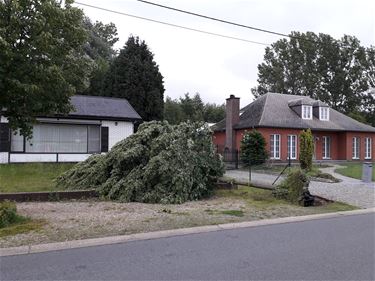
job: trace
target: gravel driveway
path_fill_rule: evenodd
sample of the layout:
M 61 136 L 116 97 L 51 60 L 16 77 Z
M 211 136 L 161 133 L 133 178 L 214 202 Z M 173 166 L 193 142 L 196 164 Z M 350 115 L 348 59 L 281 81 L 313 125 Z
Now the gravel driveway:
M 328 183 L 312 181 L 311 180 L 309 188 L 311 193 L 331 200 L 343 202 L 362 208 L 370 208 L 375 207 L 375 182 L 367 183 L 335 173 L 334 170 L 340 166 L 336 165 L 328 168 L 320 168 L 322 172 L 328 173 L 341 180 L 339 183 Z M 262 184 L 272 184 L 277 176 L 274 175 L 252 172 L 252 182 Z M 225 176 L 232 178 L 242 182 L 247 182 L 249 178 L 249 174 L 247 171 L 235 170 L 227 170 Z M 275 183 L 278 183 L 283 179 L 281 178 Z

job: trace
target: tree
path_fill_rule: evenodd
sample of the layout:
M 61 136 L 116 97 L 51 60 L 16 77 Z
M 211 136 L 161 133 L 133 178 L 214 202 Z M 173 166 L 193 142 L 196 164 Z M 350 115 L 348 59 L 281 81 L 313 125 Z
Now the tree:
M 258 86 L 252 89 L 252 93 L 257 97 L 268 92 L 276 92 L 295 95 L 305 95 L 325 102 L 335 109 L 348 114 L 354 111 L 362 111 L 374 106 L 374 99 L 366 99 L 366 92 L 374 82 L 374 71 L 375 61 L 370 59 L 375 55 L 373 46 L 367 49 L 360 45 L 360 41 L 353 36 L 345 36 L 339 40 L 335 40 L 331 36 L 324 34 L 317 35 L 311 32 L 304 33 L 292 32 L 293 38 L 279 40 L 266 49 L 263 63 L 258 66 Z
M 308 130 L 303 130 L 300 135 L 300 150 L 299 159 L 301 167 L 304 170 L 311 171 L 312 167 L 312 162 L 314 147 L 314 142 L 312 133 L 310 129 L 306 129 Z
M 119 55 L 115 58 L 111 64 L 104 80 L 102 94 L 106 96 L 126 98 L 143 119 L 144 121 L 155 120 L 161 120 L 163 117 L 163 108 L 164 104 L 163 99 L 164 94 L 163 77 L 159 71 L 159 67 L 154 60 L 154 56 L 144 41 L 140 40 L 139 37 L 130 36 L 123 49 L 121 49 Z
M 71 95 L 87 87 L 88 81 L 87 77 L 90 66 L 90 62 L 84 54 L 82 46 L 86 39 L 86 33 L 82 25 L 83 14 L 81 10 L 71 6 L 72 0 L 67 0 L 64 8 L 54 0 L 25 0 L 19 1 L 5 0 L 0 2 L 0 108 L 6 108 L 5 114 L 12 129 L 20 128 L 23 135 L 30 136 L 32 124 L 37 116 L 43 116 L 58 113 L 63 114 L 69 112 L 71 108 L 69 100 Z
M 250 131 L 246 131 L 241 141 L 241 145 L 240 149 L 241 153 L 240 155 L 241 159 L 247 166 L 252 165 L 256 165 L 263 164 L 268 159 L 268 155 L 266 149 L 266 142 L 264 138 L 260 132 L 254 129 Z
M 210 103 L 204 104 L 201 98 L 199 93 L 197 93 L 191 98 L 189 93 L 186 93 L 183 97 L 178 100 L 172 100 L 168 96 L 165 103 L 164 116 L 165 120 L 166 120 L 173 124 L 177 124 L 183 121 L 204 121 L 210 123 L 215 123 L 225 118 L 225 109 L 224 105 L 217 105 L 214 103 Z
M 116 54 L 115 50 L 113 48 L 114 44 L 118 41 L 117 32 L 117 28 L 113 23 L 107 24 L 97 21 L 94 24 L 87 16 L 83 20 L 83 25 L 89 35 L 87 41 L 84 45 L 84 51 L 91 60 L 93 65 L 93 68 L 90 77 L 89 87 L 80 94 L 91 95 L 101 95 L 105 75 L 109 68 L 109 66 Z
M 57 179 L 57 186 L 68 189 L 88 189 L 95 188 L 99 193 L 107 198 L 124 202 L 167 203 L 182 203 L 189 200 L 198 200 L 211 194 L 219 177 L 224 174 L 224 166 L 219 155 L 215 153 L 212 138 L 211 130 L 201 122 L 188 122 L 173 126 L 164 121 L 154 121 L 141 124 L 138 131 L 134 134 L 116 144 L 106 155 L 94 155 L 85 161 L 78 164 Z

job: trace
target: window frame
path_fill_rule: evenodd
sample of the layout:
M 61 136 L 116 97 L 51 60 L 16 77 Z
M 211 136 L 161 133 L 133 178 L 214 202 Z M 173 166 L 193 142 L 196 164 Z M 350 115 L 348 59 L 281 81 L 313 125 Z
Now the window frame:
M 287 159 L 289 159 L 289 156 L 291 160 L 296 160 L 297 158 L 297 135 L 288 135 L 287 138 Z M 294 140 L 294 151 L 293 150 L 293 144 L 292 140 Z M 293 152 L 294 152 L 294 156 L 293 157 Z
M 372 138 L 370 137 L 365 137 L 365 158 L 363 158 L 367 160 L 372 159 Z
M 327 107 L 319 107 L 319 119 L 322 121 L 329 121 L 330 114 L 329 113 L 329 108 Z M 322 113 L 324 112 L 327 114 Z
M 302 105 L 301 112 L 302 110 L 302 115 L 301 113 L 302 119 L 307 120 L 312 120 L 313 118 L 312 106 L 310 105 Z
M 281 158 L 281 135 L 279 134 L 271 134 L 270 137 L 270 159 L 280 160 Z M 276 149 L 277 147 L 276 143 L 278 143 L 278 150 Z M 275 156 L 278 155 L 277 157 Z
M 329 136 L 323 136 L 322 139 L 322 159 L 326 160 L 327 159 L 331 159 L 331 137 Z
M 62 151 L 46 152 L 37 152 L 33 151 L 33 152 L 26 151 L 26 145 L 27 139 L 23 136 L 22 135 L 23 141 L 23 150 L 21 151 L 14 151 L 10 148 L 10 153 L 15 154 L 97 154 L 102 152 L 101 149 L 101 131 L 102 125 L 100 124 L 91 124 L 69 123 L 62 123 L 46 122 L 42 122 L 39 124 L 54 125 L 58 126 L 62 125 L 81 126 L 85 126 L 87 134 L 86 141 L 87 146 L 86 147 L 86 151 L 84 152 L 66 152 Z M 99 144 L 98 151 L 94 152 L 90 152 L 89 149 L 89 127 L 92 126 L 97 126 L 99 129 Z M 10 145 L 11 147 L 12 145 L 12 137 L 14 132 L 12 131 L 11 130 Z
M 361 159 L 360 158 L 360 137 L 353 137 L 352 140 L 352 159 L 357 160 Z

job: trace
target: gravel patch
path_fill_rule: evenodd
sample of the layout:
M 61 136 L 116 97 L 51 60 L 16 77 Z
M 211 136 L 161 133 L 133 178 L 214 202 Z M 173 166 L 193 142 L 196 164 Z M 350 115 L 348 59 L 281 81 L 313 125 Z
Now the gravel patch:
M 22 215 L 47 222 L 42 230 L 0 238 L 0 248 L 54 242 L 137 233 L 197 226 L 215 224 L 257 220 L 262 219 L 312 214 L 326 212 L 318 207 L 310 208 L 305 208 L 284 203 L 280 203 L 263 206 L 258 206 L 240 198 L 226 197 L 214 197 L 210 199 L 191 202 L 179 205 L 145 204 L 141 203 L 119 203 L 107 201 L 76 201 L 54 202 L 33 202 L 17 203 L 18 212 Z M 222 213 L 229 210 L 243 211 L 243 217 L 234 216 Z

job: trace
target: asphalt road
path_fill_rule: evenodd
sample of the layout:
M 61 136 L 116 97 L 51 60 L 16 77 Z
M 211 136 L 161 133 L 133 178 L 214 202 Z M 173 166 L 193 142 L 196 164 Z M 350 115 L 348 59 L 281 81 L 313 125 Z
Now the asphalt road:
M 137 241 L 120 244 L 74 249 L 26 255 L 4 257 L 0 259 L 0 280 L 79 280 L 123 280 L 127 279 L 150 280 L 191 279 L 232 280 L 236 279 L 279 280 L 375 280 L 375 215 L 373 214 L 357 215 L 292 223 L 246 228 L 142 241 Z

